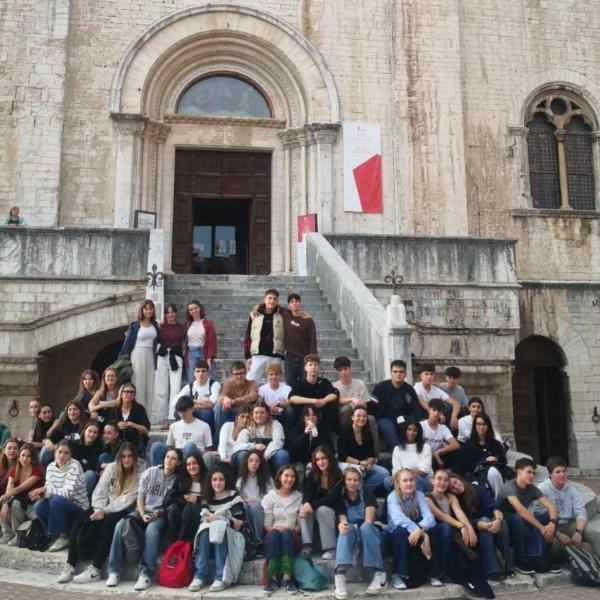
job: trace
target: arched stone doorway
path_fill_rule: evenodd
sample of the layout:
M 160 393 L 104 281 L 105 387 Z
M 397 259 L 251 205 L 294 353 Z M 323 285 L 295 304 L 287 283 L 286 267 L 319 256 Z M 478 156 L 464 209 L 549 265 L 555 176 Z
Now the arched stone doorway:
M 531 455 L 537 462 L 544 463 L 550 455 L 559 455 L 568 459 L 570 420 L 570 406 L 568 377 L 564 369 L 566 362 L 562 351 L 559 346 L 549 339 L 541 336 L 531 336 L 521 341 L 515 351 L 514 371 L 512 380 L 515 441 L 519 451 Z
M 229 4 L 206 4 L 181 9 L 156 21 L 130 45 L 117 68 L 112 82 L 110 110 L 116 133 L 115 227 L 131 227 L 136 209 L 157 212 L 157 225 L 165 231 L 165 269 L 188 263 L 189 251 L 184 248 L 182 258 L 168 251 L 182 247 L 182 240 L 176 238 L 178 232 L 193 230 L 188 221 L 194 218 L 193 202 L 211 200 L 240 201 L 220 189 L 204 197 L 199 191 L 210 178 L 205 168 L 188 170 L 189 181 L 202 175 L 202 185 L 188 186 L 176 171 L 177 155 L 185 151 L 220 152 L 226 151 L 270 158 L 268 189 L 252 196 L 252 206 L 248 212 L 251 222 L 247 236 L 263 237 L 257 226 L 268 229 L 270 239 L 261 256 L 249 256 L 250 272 L 286 272 L 294 269 L 297 215 L 317 213 L 320 232 L 333 232 L 333 203 L 335 187 L 333 146 L 339 127 L 339 99 L 332 75 L 319 52 L 302 33 L 277 16 L 257 9 Z M 205 114 L 183 114 L 178 109 L 181 98 L 195 83 L 222 74 L 248 82 L 263 95 L 269 109 L 264 116 Z M 180 192 L 193 195 L 192 202 L 176 201 Z M 230 180 L 229 174 L 220 169 L 221 180 Z M 191 250 L 190 240 L 183 242 Z

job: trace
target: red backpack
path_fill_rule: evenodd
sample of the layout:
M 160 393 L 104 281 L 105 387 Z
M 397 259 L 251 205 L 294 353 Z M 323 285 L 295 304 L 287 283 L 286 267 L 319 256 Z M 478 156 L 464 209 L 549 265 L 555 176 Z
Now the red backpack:
M 158 584 L 170 588 L 180 588 L 188 586 L 191 582 L 193 577 L 192 550 L 192 543 L 188 541 L 178 540 L 169 546 L 164 556 L 158 572 Z

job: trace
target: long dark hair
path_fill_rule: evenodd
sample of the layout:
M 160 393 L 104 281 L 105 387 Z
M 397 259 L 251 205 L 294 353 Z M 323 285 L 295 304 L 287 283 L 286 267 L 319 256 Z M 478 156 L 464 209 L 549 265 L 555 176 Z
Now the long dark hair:
M 60 425 L 61 429 L 67 422 L 72 423 L 68 416 L 68 410 L 70 406 L 74 406 L 80 410 L 79 424 L 78 429 L 78 433 L 81 433 L 87 421 L 85 409 L 83 405 L 80 401 L 76 400 L 70 400 L 64 408 L 63 414 L 60 420 Z
M 342 480 L 343 476 L 335 457 L 332 449 L 326 445 L 320 445 L 313 451 L 311 459 L 312 469 L 312 477 L 319 486 L 321 477 L 323 474 L 316 464 L 316 457 L 317 453 L 321 453 L 325 455 L 328 461 L 329 466 L 328 469 L 328 484 L 330 488 L 337 482 Z
M 18 460 L 20 448 L 20 443 L 18 439 L 14 437 L 10 437 L 12 438 L 7 439 L 1 449 L 0 460 L 0 477 L 3 478 L 6 476 L 11 467 L 19 465 Z M 7 445 L 12 443 L 17 445 L 17 454 L 14 465 L 10 464 L 6 455 L 5 452 Z
M 222 474 L 225 480 L 225 490 L 230 490 L 233 488 L 228 470 L 219 466 L 215 466 L 209 470 L 206 476 L 204 484 L 202 487 L 202 495 L 203 501 L 207 504 L 211 504 L 215 498 L 215 493 L 211 483 L 212 476 L 217 473 Z
M 142 304 L 138 310 L 137 317 L 137 321 L 141 323 L 144 317 L 143 312 L 144 307 L 151 307 L 154 311 L 154 315 L 150 318 L 150 322 L 157 328 L 156 313 L 156 309 L 153 301 L 147 298 Z
M 83 396 L 88 393 L 83 384 L 83 380 L 87 375 L 91 376 L 94 382 L 94 386 L 92 391 L 90 397 L 93 397 L 99 388 L 100 382 L 100 378 L 97 372 L 91 369 L 87 369 L 83 371 L 80 377 L 79 386 L 78 392 L 74 399 L 77 401 L 82 402 Z
M 200 310 L 200 318 L 201 320 L 205 318 L 205 310 L 202 304 L 198 300 L 194 299 L 193 299 L 186 304 L 186 313 L 187 319 L 190 324 L 193 320 L 193 319 L 190 314 L 188 309 L 189 305 L 194 304 L 198 306 Z
M 464 490 L 462 494 L 455 494 L 463 511 L 469 516 L 472 517 L 476 515 L 478 508 L 479 499 L 476 491 L 472 485 L 465 479 L 461 476 L 455 473 L 450 473 L 450 479 L 454 478 L 458 480 L 463 484 Z
M 402 449 L 406 449 L 407 439 L 407 428 L 411 425 L 415 426 L 417 430 L 416 442 L 417 452 L 420 453 L 422 452 L 424 446 L 424 442 L 423 433 L 422 427 L 419 421 L 411 418 L 404 421 L 399 427 L 399 445 Z
M 270 477 L 270 473 L 267 461 L 264 459 L 258 451 L 252 450 L 246 454 L 241 464 L 239 474 L 239 478 L 241 481 L 240 489 L 245 484 L 250 475 L 248 464 L 248 460 L 252 455 L 256 455 L 259 459 L 259 466 L 256 475 L 257 482 L 260 494 L 263 496 L 267 493 L 267 487 Z
M 199 464 L 199 480 L 201 487 L 203 486 L 207 471 L 205 463 L 199 450 L 194 450 L 185 457 L 184 464 L 179 477 L 179 490 L 186 494 L 191 488 L 193 482 L 191 477 L 187 470 L 187 459 L 192 458 Z
M 31 461 L 31 468 L 39 466 L 39 459 L 37 450 L 33 443 L 26 443 L 22 445 L 18 452 L 17 462 L 15 472 L 15 481 L 18 482 L 20 481 L 22 466 L 20 462 L 20 455 L 23 450 L 28 451 Z
M 472 446 L 476 448 L 479 444 L 479 437 L 477 433 L 476 427 L 476 423 L 477 419 L 483 420 L 487 426 L 487 430 L 485 438 L 485 444 L 488 445 L 492 443 L 495 439 L 495 434 L 493 426 L 490 418 L 486 413 L 482 412 L 473 418 L 473 425 L 469 439 Z

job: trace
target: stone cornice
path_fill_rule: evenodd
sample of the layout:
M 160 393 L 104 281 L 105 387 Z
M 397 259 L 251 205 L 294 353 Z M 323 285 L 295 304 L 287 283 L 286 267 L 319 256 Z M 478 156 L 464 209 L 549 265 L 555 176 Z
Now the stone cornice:
M 230 126 L 261 127 L 265 128 L 282 129 L 286 126 L 285 120 L 263 118 L 241 117 L 228 116 L 224 117 L 214 116 L 173 114 L 175 115 L 165 115 L 164 118 L 165 123 L 177 124 L 179 123 L 205 125 L 203 124 Z
M 284 130 L 278 133 L 285 148 L 292 148 L 316 144 L 332 144 L 336 141 L 340 125 L 339 123 L 313 123 L 297 128 Z
M 110 116 L 114 123 L 116 131 L 121 135 L 129 135 L 138 138 L 145 138 L 156 143 L 164 143 L 171 128 L 164 123 L 136 113 L 110 113 Z

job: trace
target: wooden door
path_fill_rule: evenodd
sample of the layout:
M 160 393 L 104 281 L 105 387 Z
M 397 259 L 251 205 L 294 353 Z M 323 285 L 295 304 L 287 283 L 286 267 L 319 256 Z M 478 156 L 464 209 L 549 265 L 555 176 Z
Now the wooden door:
M 213 199 L 246 199 L 250 204 L 248 273 L 253 274 L 268 274 L 270 270 L 271 226 L 270 192 L 271 184 L 271 155 L 267 153 L 245 152 L 231 152 L 180 149 L 176 150 L 173 234 L 172 267 L 176 273 L 192 273 L 193 251 L 192 243 L 193 217 L 192 201 L 196 198 Z
M 536 413 L 535 405 L 536 405 L 533 371 L 530 367 L 526 366 L 517 365 L 513 374 L 512 382 L 513 400 L 513 412 L 515 441 L 519 451 L 531 455 L 536 460 L 538 460 L 538 437 Z

